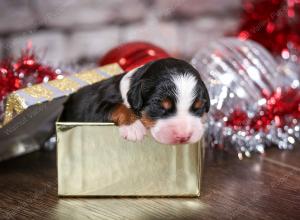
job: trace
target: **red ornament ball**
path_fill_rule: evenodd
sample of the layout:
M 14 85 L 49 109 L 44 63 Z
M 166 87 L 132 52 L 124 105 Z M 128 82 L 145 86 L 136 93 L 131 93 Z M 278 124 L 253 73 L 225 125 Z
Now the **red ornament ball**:
M 113 63 L 117 63 L 121 66 L 124 71 L 129 71 L 148 62 L 164 58 L 171 57 L 166 51 L 161 48 L 150 43 L 144 42 L 129 42 L 131 43 L 126 43 L 116 47 L 112 49 L 108 52 L 104 56 L 99 62 L 99 67 L 104 65 Z

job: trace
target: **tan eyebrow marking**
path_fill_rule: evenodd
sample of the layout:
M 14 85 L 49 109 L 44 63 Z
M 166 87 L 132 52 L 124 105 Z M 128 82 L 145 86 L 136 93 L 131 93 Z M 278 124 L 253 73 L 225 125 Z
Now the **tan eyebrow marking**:
M 203 106 L 203 102 L 201 100 L 197 99 L 197 101 L 196 99 L 193 105 L 193 106 L 195 109 L 199 109 Z
M 172 108 L 172 103 L 170 99 L 168 98 L 164 98 L 166 99 L 162 100 L 161 105 L 165 110 L 168 110 Z

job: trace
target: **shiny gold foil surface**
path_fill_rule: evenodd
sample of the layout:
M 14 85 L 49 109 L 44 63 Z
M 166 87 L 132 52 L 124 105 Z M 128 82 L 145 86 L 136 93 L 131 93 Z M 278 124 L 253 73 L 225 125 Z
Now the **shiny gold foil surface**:
M 9 97 L 9 98 L 6 103 L 6 106 L 4 116 L 4 121 L 3 123 L 4 125 L 11 121 L 15 115 L 17 115 L 24 111 L 28 106 L 25 104 L 23 99 L 15 93 L 12 93 Z M 0 129 L 2 126 L 3 125 L 0 125 Z
M 80 88 L 90 84 L 95 83 L 102 80 L 118 74 L 122 73 L 123 71 L 119 65 L 115 63 L 107 65 L 91 70 L 85 71 L 65 77 L 61 79 L 52 80 L 48 82 L 35 85 L 22 89 L 16 91 L 10 94 L 7 99 L 4 115 L 4 121 L 2 125 L 0 123 L 0 127 L 5 125 L 9 123 L 12 119 L 19 115 L 29 107 L 51 101 L 55 99 L 67 96 L 71 94 Z
M 165 145 L 157 143 L 149 135 L 141 142 L 133 142 L 127 141 L 121 138 L 117 127 L 109 123 L 79 123 L 57 122 L 56 126 L 58 143 L 57 147 L 58 193 L 61 196 L 167 196 L 188 196 L 195 197 L 200 195 L 201 174 L 204 151 L 202 144 L 203 140 L 196 144 L 176 145 Z

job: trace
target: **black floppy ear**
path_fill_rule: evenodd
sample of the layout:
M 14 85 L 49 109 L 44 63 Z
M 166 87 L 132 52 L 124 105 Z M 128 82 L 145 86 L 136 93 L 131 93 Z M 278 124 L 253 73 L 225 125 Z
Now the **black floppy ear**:
M 143 101 L 143 83 L 144 79 L 143 79 L 145 74 L 153 62 L 156 62 L 154 61 L 149 63 L 148 63 L 141 67 L 136 70 L 131 79 L 130 86 L 129 90 L 127 94 L 127 99 L 129 104 L 133 111 L 137 114 L 139 114 L 143 107 L 144 102 Z
M 133 111 L 137 114 L 142 110 L 143 104 L 142 84 L 142 82 L 138 82 L 134 84 L 136 85 L 132 85 L 127 94 L 128 103 L 129 103 Z
M 204 88 L 204 99 L 206 100 L 205 105 L 205 111 L 206 113 L 209 112 L 210 106 L 210 99 L 208 91 L 204 83 L 203 82 Z

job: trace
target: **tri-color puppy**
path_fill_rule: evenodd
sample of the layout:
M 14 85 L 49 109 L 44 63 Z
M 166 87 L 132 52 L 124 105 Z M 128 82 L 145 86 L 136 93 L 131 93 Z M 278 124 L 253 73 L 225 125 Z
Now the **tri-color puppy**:
M 115 122 L 119 127 L 121 136 L 131 141 L 142 140 L 148 128 L 154 139 L 161 143 L 169 144 L 192 143 L 196 142 L 201 138 L 203 131 L 202 116 L 209 111 L 210 103 L 208 92 L 206 87 L 201 79 L 198 71 L 185 61 L 172 58 L 168 58 L 152 62 L 126 73 L 121 74 L 108 79 L 83 88 L 74 94 L 70 96 L 65 104 L 65 108 L 62 117 L 62 121 L 89 122 Z

